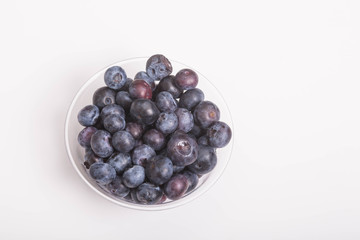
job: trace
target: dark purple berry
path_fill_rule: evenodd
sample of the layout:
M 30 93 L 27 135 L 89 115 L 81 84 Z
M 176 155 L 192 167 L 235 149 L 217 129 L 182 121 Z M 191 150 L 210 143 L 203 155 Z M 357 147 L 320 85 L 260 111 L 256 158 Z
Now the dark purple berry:
M 175 175 L 165 184 L 164 188 L 164 192 L 168 199 L 176 200 L 182 197 L 188 189 L 189 185 L 188 179 L 184 175 L 178 174 L 176 175 Z
M 185 167 L 186 166 L 181 166 L 173 165 L 173 173 L 178 173 L 182 171 Z
M 136 190 L 136 197 L 139 202 L 143 204 L 155 204 L 159 202 L 163 195 L 163 193 L 159 186 L 156 186 L 150 183 L 142 183 Z
M 125 83 L 123 87 L 120 87 L 122 88 L 118 91 L 128 91 L 129 87 L 129 86 L 133 80 L 131 78 L 127 78 Z
M 102 163 L 98 162 L 91 165 L 89 171 L 90 176 L 99 184 L 101 185 L 105 185 L 111 183 L 116 177 L 116 172 L 114 168 L 110 165 L 106 163 Z
M 151 99 L 152 97 L 152 90 L 150 86 L 146 81 L 142 80 L 135 80 L 130 84 L 129 89 L 129 93 L 131 98 L 136 99 Z
M 176 110 L 177 106 L 177 102 L 169 92 L 163 91 L 164 92 L 160 92 L 156 97 L 156 99 L 155 101 L 156 105 L 161 112 L 173 112 Z
M 151 56 L 147 61 L 146 66 L 146 71 L 148 75 L 152 78 L 156 80 L 160 80 L 169 75 L 172 73 L 172 66 L 169 60 L 164 56 L 160 54 L 159 54 Z
M 232 136 L 232 132 L 230 127 L 225 123 L 220 121 L 218 121 L 211 125 L 207 132 L 208 141 L 210 146 L 218 148 L 221 148 L 227 145 L 230 141 Z
M 93 95 L 93 104 L 97 106 L 100 109 L 108 105 L 115 103 L 115 99 L 116 93 L 115 91 L 107 87 L 102 87 L 98 89 L 97 89 Z
M 181 131 L 177 131 L 170 139 L 167 145 L 167 154 L 168 156 L 172 161 L 174 165 L 183 166 L 184 166 L 188 165 L 192 163 L 197 159 L 198 155 L 198 146 L 195 140 L 192 138 L 187 134 Z
M 191 112 L 184 108 L 180 108 L 176 109 L 175 112 L 174 112 L 178 118 L 178 130 L 181 130 L 187 133 L 188 132 L 192 129 L 194 125 L 194 121 L 193 116 Z
M 144 143 L 148 145 L 152 148 L 157 151 L 162 149 L 165 145 L 165 136 L 159 131 L 155 129 L 150 129 L 144 134 L 143 139 Z
M 116 98 L 116 103 L 122 107 L 127 111 L 129 111 L 130 108 L 133 101 L 130 96 L 130 94 L 126 91 L 121 91 L 117 93 Z
M 135 140 L 131 134 L 125 131 L 119 131 L 115 133 L 112 138 L 112 144 L 115 149 L 119 152 L 126 153 L 130 151 L 134 148 L 135 142 Z
M 189 188 L 188 186 L 187 192 L 189 192 L 193 190 L 197 186 L 199 179 L 199 177 L 195 173 L 188 171 L 184 171 L 182 174 L 187 178 L 189 183 Z
M 189 69 L 183 69 L 179 71 L 175 76 L 174 82 L 177 87 L 182 90 L 187 90 L 192 89 L 196 87 L 198 83 L 198 75 L 193 70 Z
M 98 107 L 94 105 L 88 105 L 81 109 L 77 116 L 79 123 L 84 126 L 90 126 L 95 125 L 99 118 L 99 116 L 100 112 Z
M 170 93 L 174 98 L 178 98 L 181 95 L 182 91 L 183 90 L 178 89 L 174 83 L 174 78 L 173 74 L 162 79 L 156 87 L 154 94 L 155 95 L 163 91 L 166 91 Z
M 98 156 L 89 148 L 88 148 L 85 153 L 84 160 L 84 165 L 88 170 L 92 164 L 96 162 L 104 162 L 102 158 Z
M 198 150 L 198 157 L 195 162 L 188 166 L 187 167 L 189 170 L 197 174 L 203 175 L 213 170 L 217 163 L 217 158 L 216 153 L 214 148 L 209 146 L 199 145 Z
M 202 128 L 195 124 L 194 125 L 190 132 L 188 132 L 196 137 L 199 137 L 205 134 L 206 134 L 206 130 L 202 129 Z
M 150 100 L 144 99 L 136 99 L 132 104 L 130 109 L 130 113 L 133 119 L 137 121 L 146 125 L 148 125 L 152 124 L 157 120 L 160 113 L 158 109 L 154 103 Z
M 145 169 L 146 177 L 153 183 L 157 185 L 161 185 L 168 181 L 171 177 L 173 173 L 173 165 L 170 159 L 166 157 L 162 156 L 155 156 L 147 161 L 146 167 Z
M 90 143 L 91 145 L 91 147 L 95 154 L 99 156 L 100 157 L 104 158 L 108 157 L 112 154 L 114 150 L 111 144 L 111 135 L 109 132 L 102 130 L 98 130 L 92 135 Z
M 155 83 L 154 79 L 150 78 L 152 77 L 149 77 L 147 73 L 143 71 L 142 71 L 140 72 L 139 72 L 135 75 L 134 80 L 142 80 L 148 83 L 148 84 L 151 88 L 153 91 L 155 88 Z
M 124 197 L 128 195 L 130 191 L 130 189 L 126 187 L 123 183 L 122 179 L 118 176 L 116 176 L 116 178 L 110 183 L 106 185 L 106 189 L 113 195 L 117 197 L 123 198 Z
M 149 146 L 145 144 L 144 144 L 135 148 L 132 154 L 132 160 L 133 164 L 138 165 L 145 167 L 148 160 L 156 155 L 155 151 Z
M 85 127 L 78 135 L 78 139 L 77 137 L 78 142 L 82 147 L 87 148 L 91 147 L 90 143 L 92 135 L 98 130 L 94 127 Z
M 116 132 L 124 129 L 125 127 L 125 122 L 124 118 L 118 115 L 108 115 L 103 121 L 104 128 L 111 133 L 115 133 Z
M 125 85 L 127 78 L 125 71 L 120 67 L 118 66 L 114 66 L 107 69 L 104 75 L 105 84 L 110 88 L 115 90 L 119 90 L 120 89 Z
M 179 107 L 185 108 L 189 110 L 191 110 L 195 108 L 198 104 L 204 100 L 204 94 L 200 89 L 196 88 L 195 89 L 191 89 L 182 94 L 179 101 Z
M 202 128 L 206 128 L 210 126 L 211 124 L 220 119 L 220 112 L 217 106 L 213 103 L 209 101 L 204 101 L 200 103 L 196 106 L 196 107 L 193 114 L 195 123 L 199 125 Z
M 126 128 L 125 130 L 131 134 L 134 138 L 135 139 L 140 139 L 142 137 L 144 130 L 144 129 L 143 125 L 138 123 L 133 122 L 129 122 L 126 124 Z
M 199 137 L 197 141 L 198 145 L 209 145 L 208 139 L 207 136 L 203 135 L 205 136 L 201 136 L 200 139 Z

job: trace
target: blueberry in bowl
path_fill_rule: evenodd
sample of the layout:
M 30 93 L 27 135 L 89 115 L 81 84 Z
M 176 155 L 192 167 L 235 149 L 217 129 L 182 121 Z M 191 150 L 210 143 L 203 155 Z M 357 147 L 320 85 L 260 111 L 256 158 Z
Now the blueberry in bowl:
M 135 58 L 119 62 L 105 68 L 94 75 L 79 90 L 71 104 L 66 118 L 65 129 L 65 140 L 68 156 L 76 171 L 88 186 L 101 196 L 121 206 L 141 210 L 161 210 L 180 206 L 195 199 L 209 189 L 221 176 L 231 156 L 233 144 L 233 125 L 230 112 L 222 96 L 215 86 L 221 82 L 213 84 L 193 68 L 167 58 L 160 53 L 147 58 Z

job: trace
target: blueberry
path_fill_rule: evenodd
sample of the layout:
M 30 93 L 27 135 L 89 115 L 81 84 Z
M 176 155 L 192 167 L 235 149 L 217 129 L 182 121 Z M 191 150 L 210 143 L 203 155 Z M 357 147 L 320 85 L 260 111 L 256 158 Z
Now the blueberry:
M 125 130 L 131 134 L 134 138 L 135 139 L 140 139 L 142 137 L 144 130 L 144 129 L 143 125 L 138 123 L 133 122 L 129 122 L 126 124 L 126 128 Z
M 171 74 L 173 69 L 171 64 L 169 60 L 164 56 L 160 54 L 159 54 L 151 56 L 147 61 L 146 66 L 146 71 L 148 75 L 152 78 L 156 80 L 160 80 L 165 77 Z
M 164 188 L 164 192 L 168 199 L 176 200 L 182 197 L 188 189 L 189 185 L 188 179 L 184 175 L 178 174 L 176 175 L 175 175 L 165 184 Z
M 135 143 L 134 148 L 138 147 L 139 146 L 144 144 L 142 140 L 143 139 L 138 139 L 134 141 L 136 142 Z
M 178 173 L 182 171 L 185 167 L 186 166 L 181 166 L 173 165 L 173 173 Z
M 146 167 L 145 170 L 146 177 L 153 183 L 157 185 L 161 185 L 168 181 L 171 177 L 173 173 L 173 165 L 170 159 L 164 156 L 155 156 L 147 161 Z
M 116 178 L 110 183 L 106 185 L 106 189 L 113 195 L 117 197 L 123 198 L 124 197 L 128 195 L 130 191 L 130 189 L 126 187 L 123 183 L 122 179 L 118 176 L 116 176 Z
M 99 118 L 99 114 L 100 112 L 98 107 L 94 105 L 88 105 L 81 109 L 77 116 L 79 123 L 84 126 L 90 126 L 95 125 Z
M 130 113 L 133 119 L 137 121 L 146 125 L 148 125 L 152 124 L 157 120 L 160 113 L 158 109 L 155 104 L 151 101 L 146 99 L 136 99 L 132 104 L 130 109 Z
M 136 99 L 151 99 L 152 97 L 152 89 L 148 83 L 146 81 L 142 80 L 135 80 L 130 84 L 129 89 L 129 93 L 131 98 Z
M 182 173 L 188 180 L 189 186 L 187 190 L 187 192 L 189 192 L 193 190 L 197 186 L 199 179 L 198 175 L 190 171 L 185 171 Z
M 92 148 L 88 148 L 85 153 L 84 159 L 84 163 L 83 163 L 86 168 L 89 169 L 92 164 L 96 162 L 104 162 L 103 158 L 100 157 L 95 154 L 91 149 Z
M 110 88 L 115 90 L 119 90 L 120 89 L 125 85 L 127 78 L 125 71 L 120 67 L 118 66 L 114 66 L 107 69 L 104 75 L 105 84 Z
M 120 106 L 116 104 L 110 104 L 106 106 L 101 110 L 101 114 L 100 115 L 102 120 L 104 120 L 107 116 L 112 115 L 118 115 L 122 117 L 123 118 L 125 118 L 125 113 L 124 109 Z
M 145 171 L 143 167 L 138 165 L 136 165 L 127 170 L 123 173 L 123 183 L 129 188 L 134 188 L 138 186 L 144 182 L 145 178 Z
M 119 152 L 126 153 L 130 151 L 134 148 L 135 142 L 135 140 L 131 134 L 125 131 L 119 131 L 115 133 L 112 138 L 112 144 L 115 149 Z
M 189 110 L 193 110 L 198 104 L 204 100 L 204 94 L 200 89 L 196 88 L 192 89 L 191 89 L 182 94 L 179 101 L 179 106 L 183 108 L 185 108 Z
M 134 79 L 135 80 L 143 80 L 148 83 L 148 84 L 151 88 L 153 91 L 155 88 L 155 83 L 154 79 L 150 78 L 152 77 L 149 77 L 147 73 L 143 71 L 138 72 L 135 76 Z
M 157 204 L 159 204 L 164 203 L 167 199 L 166 195 L 164 193 L 161 198 L 158 200 Z
M 210 127 L 207 131 L 207 134 L 209 145 L 217 148 L 221 148 L 225 146 L 229 143 L 232 136 L 232 132 L 230 128 L 226 123 L 219 121 L 218 121 L 213 124 Z
M 176 115 L 177 114 L 164 112 L 162 114 L 161 112 L 156 122 L 156 128 L 161 132 L 166 135 L 171 133 L 175 131 L 177 129 L 178 125 L 178 119 Z
M 148 160 L 149 159 L 156 155 L 155 151 L 149 146 L 145 144 L 144 144 L 135 148 L 132 154 L 132 160 L 133 164 L 140 165 L 144 167 L 145 167 Z
M 205 136 L 201 136 L 200 139 L 199 137 L 197 141 L 198 145 L 209 145 L 208 139 L 207 136 L 203 135 Z
M 188 169 L 194 173 L 202 175 L 207 173 L 214 169 L 217 163 L 217 158 L 215 150 L 213 147 L 207 146 L 199 145 L 198 150 L 198 157 L 195 162 L 188 166 Z
M 182 90 L 187 90 L 192 89 L 196 87 L 198 83 L 198 75 L 193 70 L 189 69 L 183 69 L 179 71 L 175 76 L 174 82 L 177 87 Z
M 131 104 L 133 100 L 131 98 L 129 93 L 125 91 L 119 91 L 116 95 L 116 103 L 121 106 L 121 107 L 127 111 L 129 111 Z
M 209 127 L 212 123 L 219 120 L 220 118 L 220 112 L 217 106 L 213 103 L 209 101 L 203 101 L 197 105 L 195 109 L 193 114 L 195 123 L 199 125 L 201 128 L 205 128 Z
M 105 117 L 104 121 L 103 119 L 104 128 L 111 133 L 115 133 L 116 132 L 124 129 L 125 127 L 125 122 L 124 118 L 118 115 L 110 115 L 106 117 Z
M 169 92 L 163 91 L 164 92 L 160 92 L 156 97 L 156 99 L 155 101 L 156 105 L 161 112 L 173 112 L 175 111 L 177 107 L 177 103 L 173 97 Z
M 98 130 L 92 135 L 90 143 L 91 145 L 91 147 L 95 154 L 99 156 L 100 157 L 104 158 L 108 157 L 112 154 L 114 150 L 111 144 L 111 135 L 109 132 L 102 130 Z
M 78 139 L 77 137 L 78 142 L 82 147 L 87 148 L 91 147 L 90 143 L 92 135 L 98 130 L 94 127 L 90 127 L 92 126 L 84 128 L 78 135 Z
M 129 86 L 133 80 L 131 78 L 127 78 L 125 83 L 124 86 L 119 89 L 119 91 L 128 91 L 129 87 Z
M 159 131 L 155 129 L 150 129 L 144 134 L 143 139 L 144 143 L 148 145 L 152 148 L 157 151 L 162 149 L 165 145 L 165 136 Z
M 109 184 L 111 182 L 116 178 L 116 172 L 114 168 L 110 165 L 106 163 L 102 163 L 98 162 L 97 163 L 93 163 L 90 167 L 89 172 L 90 175 L 98 184 L 103 185 Z
M 164 91 L 166 91 L 170 93 L 174 98 L 178 98 L 182 93 L 182 90 L 178 89 L 174 83 L 174 78 L 173 74 L 162 79 L 156 87 L 155 92 L 154 94 L 156 95 L 161 92 Z
M 188 165 L 192 163 L 197 159 L 198 155 L 198 146 L 195 140 L 192 138 L 187 134 L 181 131 L 177 131 L 170 139 L 167 145 L 167 154 L 168 156 L 172 161 L 174 165 L 183 166 L 184 166 Z
M 163 193 L 159 186 L 156 186 L 150 183 L 142 183 L 136 190 L 136 197 L 139 202 L 143 204 L 154 204 L 159 202 L 163 195 Z
M 129 154 L 127 153 L 115 153 L 111 155 L 107 162 L 109 164 L 115 168 L 117 174 L 121 174 L 124 170 L 132 165 L 131 158 Z
M 116 93 L 115 91 L 107 87 L 103 87 L 98 89 L 97 89 L 93 95 L 93 104 L 97 106 L 100 109 L 110 104 L 111 104 L 115 103 L 115 99 Z
M 194 121 L 193 116 L 191 112 L 184 108 L 180 108 L 176 109 L 175 112 L 174 112 L 178 118 L 178 130 L 181 130 L 187 133 L 188 132 L 192 129 L 194 125 Z
M 134 203 L 140 203 L 138 199 L 137 198 L 137 192 L 136 190 L 138 189 L 132 188 L 134 189 L 130 189 L 130 195 L 129 193 L 131 201 Z
M 205 134 L 206 134 L 206 130 L 202 129 L 202 128 L 195 124 L 194 125 L 190 132 L 188 132 L 196 137 L 200 137 Z

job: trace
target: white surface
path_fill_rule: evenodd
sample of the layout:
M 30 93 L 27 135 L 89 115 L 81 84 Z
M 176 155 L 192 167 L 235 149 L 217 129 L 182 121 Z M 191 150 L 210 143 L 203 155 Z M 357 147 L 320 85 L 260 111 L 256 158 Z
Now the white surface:
M 0 239 L 248 239 L 360 239 L 360 110 L 360 71 L 360 6 L 358 1 L 224 1 L 203 4 L 180 1 L 173 3 L 169 1 L 19 1 L 2 1 L 0 9 L 1 34 L 0 61 L 2 73 L 0 93 L 2 112 L 1 118 Z M 162 212 L 142 212 L 121 208 L 96 195 L 76 174 L 67 158 L 64 145 L 63 131 L 66 112 L 73 97 L 82 84 L 93 74 L 108 64 L 131 57 L 150 55 L 160 53 L 194 67 L 214 82 L 224 95 L 232 111 L 235 124 L 235 146 L 232 159 L 222 178 L 212 189 L 197 200 L 183 207 Z

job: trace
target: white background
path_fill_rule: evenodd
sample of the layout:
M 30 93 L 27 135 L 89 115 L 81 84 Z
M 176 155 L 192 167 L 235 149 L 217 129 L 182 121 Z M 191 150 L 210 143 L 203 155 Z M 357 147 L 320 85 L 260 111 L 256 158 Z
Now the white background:
M 360 239 L 360 39 L 360 5 L 358 1 L 202 1 L 59 1 L 19 0 L 15 1 L 1 1 L 0 12 L 1 32 L 0 43 L 1 84 L 0 91 L 1 114 L 0 127 L 0 239 L 247 239 Z M 100 197 L 85 184 L 75 172 L 67 157 L 64 144 L 64 122 L 68 107 L 81 85 L 97 71 L 110 64 L 128 58 L 155 54 L 161 53 L 195 68 L 209 78 L 223 94 L 232 112 L 235 125 L 235 146 L 232 158 L 223 176 L 212 189 L 198 199 L 182 207 L 160 212 L 143 212 L 122 208 Z

